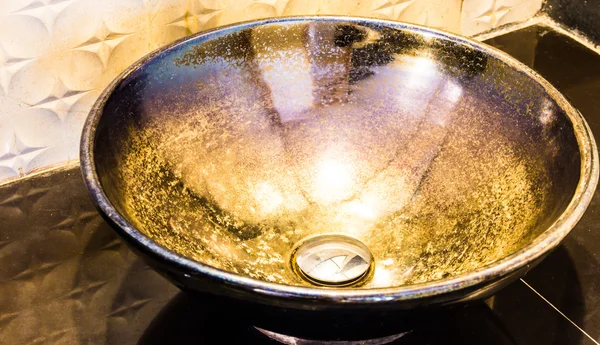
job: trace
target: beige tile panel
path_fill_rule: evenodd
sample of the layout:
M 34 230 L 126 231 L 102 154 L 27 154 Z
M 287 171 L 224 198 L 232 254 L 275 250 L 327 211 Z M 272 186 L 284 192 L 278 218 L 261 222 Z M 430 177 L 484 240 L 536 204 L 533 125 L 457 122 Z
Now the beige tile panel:
M 87 113 L 101 90 L 123 69 L 153 49 L 195 32 L 240 21 L 275 16 L 309 14 L 336 14 L 365 16 L 418 23 L 454 32 L 462 31 L 471 34 L 531 15 L 540 0 L 527 0 L 523 3 L 512 0 L 466 0 L 461 24 L 461 0 L 262 0 L 258 1 L 246 0 L 0 0 L 0 181 L 21 176 L 31 171 L 78 158 L 79 135 Z M 490 19 L 486 19 L 486 13 L 491 13 Z
M 463 3 L 460 30 L 461 34 L 468 36 L 491 30 L 500 26 L 511 23 L 524 21 L 534 16 L 542 7 L 543 0 L 464 0 Z

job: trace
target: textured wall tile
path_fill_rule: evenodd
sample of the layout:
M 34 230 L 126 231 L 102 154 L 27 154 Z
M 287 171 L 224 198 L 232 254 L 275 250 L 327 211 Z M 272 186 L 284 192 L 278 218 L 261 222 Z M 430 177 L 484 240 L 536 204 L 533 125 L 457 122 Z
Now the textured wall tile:
M 418 0 L 413 2 L 403 10 L 401 11 L 399 16 L 395 19 L 434 27 L 446 30 L 447 31 L 458 33 L 460 28 L 460 12 L 461 0 L 432 0 L 428 1 Z
M 49 33 L 41 18 L 37 18 L 31 15 L 15 14 L 0 19 L 0 44 L 8 57 L 8 61 L 19 61 L 17 60 L 37 57 L 47 52 L 51 42 Z
M 97 54 L 104 54 L 104 58 L 106 62 L 105 72 L 101 80 L 101 88 L 106 85 L 124 69 L 146 54 L 151 51 L 151 42 L 148 32 L 138 32 L 124 35 L 114 39 L 104 41 L 95 46 Z
M 104 39 L 105 37 L 100 29 L 103 24 L 103 15 L 97 15 L 103 11 L 100 7 L 101 2 L 90 0 L 80 0 L 71 2 L 67 8 L 57 14 L 53 24 L 52 39 L 54 49 L 59 51 L 64 49 L 68 49 L 82 45 L 86 43 Z M 89 15 L 94 12 L 96 15 Z
M 7 115 L 4 119 L 0 130 L 2 141 L 0 145 L 0 178 L 8 178 L 20 175 L 28 171 L 55 164 L 64 159 L 64 150 L 61 146 L 65 144 L 65 135 L 64 126 L 59 116 L 54 110 L 34 107 L 30 107 Z
M 126 33 L 142 32 L 149 26 L 149 12 L 144 0 L 105 0 L 101 1 L 94 1 L 101 9 L 102 18 L 109 33 L 123 34 Z
M 502 25 L 526 20 L 534 16 L 542 7 L 543 0 L 529 0 L 525 1 L 519 0 L 464 0 L 463 5 L 460 30 L 463 35 L 473 35 L 496 28 Z
M 147 3 L 149 19 L 152 26 L 156 27 L 157 26 L 166 25 L 181 21 L 187 17 L 190 5 L 188 0 L 148 0 Z
M 78 168 L 50 175 L 46 178 L 34 178 L 4 187 L 0 192 L 0 221 L 2 232 L 0 239 L 0 344 L 134 344 L 136 335 L 143 331 L 157 312 L 178 290 L 144 265 L 116 236 L 95 210 L 83 186 Z M 118 328 L 111 326 L 116 322 L 120 323 Z
M 538 12 L 539 12 L 543 4 L 544 0 L 532 0 L 528 1 L 516 0 L 504 0 L 503 5 L 506 9 L 511 8 L 506 13 L 496 20 L 498 20 L 497 24 L 498 26 L 503 25 L 510 23 L 523 21 L 528 19 L 534 16 Z
M 379 0 L 350 2 L 341 0 L 324 0 L 316 1 L 290 0 L 285 7 L 283 13 L 284 15 L 303 14 L 340 14 L 366 16 L 392 20 L 397 20 L 440 28 L 455 32 L 459 30 L 461 0 Z
M 229 24 L 244 20 L 251 20 L 272 17 L 277 15 L 275 8 L 269 4 L 259 3 L 250 3 L 242 7 L 238 6 L 231 7 L 218 12 L 206 23 L 205 28 L 212 28 L 218 26 Z
M 53 66 L 47 63 L 42 57 L 38 59 L 29 59 L 22 62 L 7 64 L 4 68 L 4 75 L 7 87 L 6 94 L 8 97 L 19 101 L 31 106 L 40 102 L 50 97 L 56 84 L 54 72 L 52 69 Z
M 0 16 L 4 16 L 9 14 L 14 13 L 21 9 L 25 8 L 32 5 L 34 3 L 38 1 L 36 0 L 20 0 L 16 1 L 10 0 L 3 0 L 1 1 L 0 2 Z
M 153 50 L 161 47 L 176 40 L 187 36 L 193 32 L 189 29 L 185 20 L 181 21 L 167 24 L 168 25 L 154 26 L 150 29 L 151 41 L 151 50 Z
M 541 0 L 465 0 L 461 23 L 461 0 L 368 0 L 356 1 L 334 0 L 56 0 L 0 0 L 0 181 L 17 177 L 37 169 L 78 158 L 79 137 L 87 113 L 104 87 L 125 68 L 152 50 L 195 32 L 240 21 L 286 15 L 335 14 L 364 16 L 418 23 L 455 32 L 474 34 L 506 23 L 525 19 L 535 13 L 541 4 Z

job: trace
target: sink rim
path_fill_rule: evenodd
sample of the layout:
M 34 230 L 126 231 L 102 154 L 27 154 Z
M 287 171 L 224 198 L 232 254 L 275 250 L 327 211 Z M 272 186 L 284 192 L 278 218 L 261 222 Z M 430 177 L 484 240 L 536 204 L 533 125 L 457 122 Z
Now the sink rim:
M 346 305 L 395 302 L 422 299 L 469 288 L 507 275 L 534 262 L 558 245 L 574 227 L 589 205 L 596 189 L 600 170 L 596 143 L 588 125 L 579 111 L 573 107 L 561 93 L 535 71 L 504 52 L 482 43 L 457 35 L 417 25 L 385 20 L 348 16 L 291 16 L 248 21 L 221 27 L 188 36 L 160 48 L 148 54 L 127 68 L 110 83 L 95 102 L 83 127 L 80 150 L 80 161 L 84 182 L 94 203 L 100 212 L 113 226 L 118 233 L 139 249 L 162 262 L 173 264 L 193 275 L 203 275 L 252 294 L 259 294 L 266 298 L 296 299 L 305 301 L 324 300 L 337 305 Z M 202 42 L 226 32 L 232 32 L 257 26 L 275 23 L 308 22 L 312 21 L 342 22 L 378 24 L 387 27 L 419 33 L 431 34 L 466 45 L 504 62 L 509 67 L 525 74 L 545 90 L 565 112 L 573 127 L 579 147 L 581 159 L 581 175 L 574 194 L 565 210 L 552 225 L 530 243 L 512 254 L 476 270 L 460 274 L 452 277 L 424 283 L 396 287 L 347 289 L 320 287 L 306 287 L 278 284 L 247 277 L 212 267 L 185 257 L 158 244 L 138 230 L 117 211 L 104 192 L 95 167 L 94 150 L 96 129 L 102 117 L 104 105 L 119 83 L 147 62 L 164 52 L 191 41 Z

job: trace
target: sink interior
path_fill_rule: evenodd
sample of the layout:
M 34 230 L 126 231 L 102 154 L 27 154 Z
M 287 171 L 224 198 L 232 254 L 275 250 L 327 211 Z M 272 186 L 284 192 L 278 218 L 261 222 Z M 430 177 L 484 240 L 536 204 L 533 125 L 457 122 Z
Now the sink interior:
M 569 204 L 578 182 L 581 166 L 579 150 L 572 124 L 559 103 L 526 73 L 520 72 L 493 56 L 454 39 L 412 28 L 391 28 L 352 22 L 299 20 L 215 33 L 190 40 L 160 53 L 120 81 L 105 104 L 94 147 L 96 168 L 105 192 L 118 211 L 140 231 L 163 246 L 189 258 L 214 267 L 261 280 L 291 285 L 315 285 L 294 268 L 293 257 L 298 245 L 318 236 L 349 236 L 365 246 L 372 256 L 372 270 L 351 286 L 364 288 L 401 286 L 433 281 L 476 270 L 519 250 L 548 228 Z M 346 262 L 342 259 L 338 263 L 342 271 Z

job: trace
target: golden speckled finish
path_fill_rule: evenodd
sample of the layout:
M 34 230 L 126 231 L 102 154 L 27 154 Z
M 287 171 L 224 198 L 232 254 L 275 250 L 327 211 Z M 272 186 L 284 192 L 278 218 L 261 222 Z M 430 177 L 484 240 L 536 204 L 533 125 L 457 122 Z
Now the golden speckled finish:
M 83 137 L 82 167 L 93 197 L 116 226 L 136 229 L 135 241 L 151 241 L 198 264 L 231 274 L 225 280 L 263 282 L 275 292 L 319 293 L 296 273 L 290 260 L 295 246 L 311 236 L 337 234 L 351 236 L 366 245 L 373 257 L 373 273 L 358 287 L 335 290 L 342 299 L 346 292 L 412 290 L 417 295 L 461 288 L 489 274 L 496 277 L 509 273 L 498 268 L 513 260 L 513 265 L 524 265 L 556 245 L 572 226 L 560 224 L 580 217 L 596 184 L 595 146 L 581 117 L 556 91 L 530 71 L 500 53 L 459 38 L 421 28 L 379 21 L 344 18 L 295 19 L 245 24 L 187 39 L 135 65 L 109 88 L 93 110 Z

